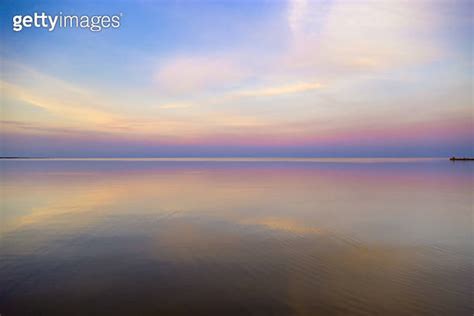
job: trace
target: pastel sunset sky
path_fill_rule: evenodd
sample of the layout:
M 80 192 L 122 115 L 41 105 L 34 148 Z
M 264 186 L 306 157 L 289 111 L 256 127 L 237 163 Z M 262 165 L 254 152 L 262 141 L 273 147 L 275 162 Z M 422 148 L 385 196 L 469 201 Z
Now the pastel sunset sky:
M 308 1 L 137 1 L 72 2 L 2 1 L 0 13 L 1 40 L 0 51 L 1 73 L 1 156 L 117 157 L 204 156 L 330 156 L 345 157 L 372 156 L 473 156 L 474 131 L 473 122 L 473 1 L 404 1 L 400 0 Z M 122 14 L 120 28 L 95 32 L 79 29 L 60 29 L 52 32 L 42 29 L 12 30 L 12 17 L 35 12 L 48 14 L 107 15 Z

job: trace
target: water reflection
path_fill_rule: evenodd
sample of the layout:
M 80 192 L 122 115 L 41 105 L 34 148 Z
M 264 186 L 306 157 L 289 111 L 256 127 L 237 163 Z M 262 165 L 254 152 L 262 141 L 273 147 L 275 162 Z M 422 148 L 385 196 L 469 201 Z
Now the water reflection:
M 466 314 L 471 310 L 472 240 L 471 232 L 472 198 L 472 164 L 452 164 L 443 160 L 355 161 L 328 160 L 320 161 L 167 161 L 145 160 L 49 161 L 3 161 L 0 281 L 0 312 L 5 315 L 42 314 L 194 314 L 314 315 L 319 314 Z

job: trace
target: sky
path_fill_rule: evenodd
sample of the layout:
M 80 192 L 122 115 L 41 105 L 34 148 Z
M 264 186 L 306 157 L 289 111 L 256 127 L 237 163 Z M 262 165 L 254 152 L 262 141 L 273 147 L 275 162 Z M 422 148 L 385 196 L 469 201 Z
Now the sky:
M 75 1 L 6 1 L 0 3 L 0 41 L 1 156 L 65 157 L 223 157 L 227 156 L 324 157 L 437 157 L 474 155 L 473 58 L 473 1 L 329 0 L 249 1 Z M 12 19 L 14 15 L 31 15 L 35 12 L 48 14 L 103 15 L 121 15 L 121 28 L 92 32 L 86 29 L 57 29 L 51 32 L 44 29 L 26 28 L 19 32 L 13 32 Z

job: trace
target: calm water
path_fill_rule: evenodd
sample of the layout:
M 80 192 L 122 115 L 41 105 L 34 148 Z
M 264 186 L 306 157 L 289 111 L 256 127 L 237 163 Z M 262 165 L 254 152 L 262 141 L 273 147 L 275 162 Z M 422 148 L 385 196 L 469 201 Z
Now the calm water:
M 0 312 L 2 316 L 19 315 L 376 315 L 472 315 L 473 253 L 472 217 L 473 207 L 473 163 L 438 160 L 323 159 L 319 160 L 174 160 L 22 160 L 2 161 L 0 248 Z

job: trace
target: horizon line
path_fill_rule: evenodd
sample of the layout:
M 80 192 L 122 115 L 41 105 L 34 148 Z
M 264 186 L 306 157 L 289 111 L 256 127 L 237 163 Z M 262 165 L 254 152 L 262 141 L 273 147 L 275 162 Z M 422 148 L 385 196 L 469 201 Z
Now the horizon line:
M 287 156 L 230 156 L 226 157 L 214 156 L 193 156 L 161 157 L 42 157 L 0 156 L 0 159 L 5 160 L 145 160 L 168 161 L 172 160 L 179 161 L 208 161 L 212 160 L 221 161 L 227 160 L 228 161 L 234 160 L 235 161 L 256 161 L 271 160 L 276 161 L 291 160 L 295 161 L 300 160 L 300 161 L 321 160 L 337 160 L 341 159 L 346 160 L 353 159 L 368 160 L 366 159 L 375 160 L 398 160 L 441 159 L 448 159 L 452 157 L 444 156 L 440 157 L 440 156 L 435 157 L 429 156 L 383 156 L 385 157 L 376 156 L 328 157 L 309 157 Z

